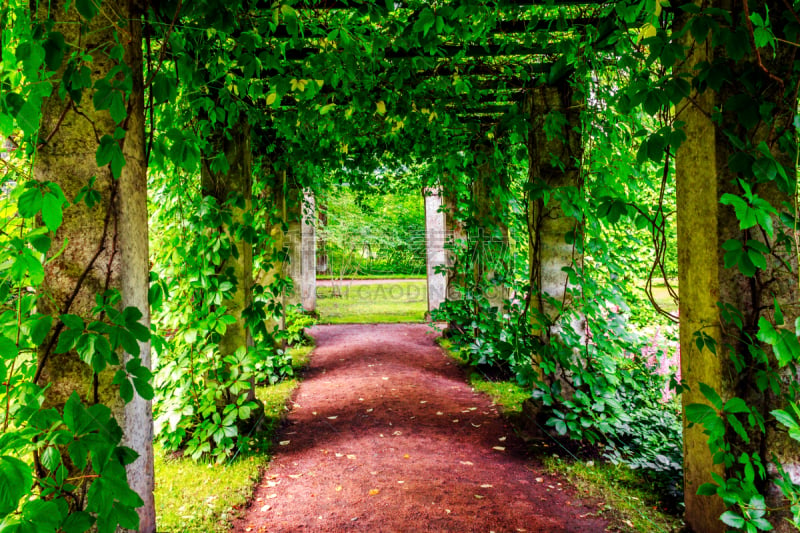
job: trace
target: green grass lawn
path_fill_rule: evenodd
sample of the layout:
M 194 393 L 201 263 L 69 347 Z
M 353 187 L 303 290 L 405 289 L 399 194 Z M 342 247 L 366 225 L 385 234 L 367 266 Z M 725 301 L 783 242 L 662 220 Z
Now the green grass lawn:
M 663 281 L 654 280 L 652 288 L 652 294 L 655 301 L 662 309 L 673 313 L 677 311 L 677 306 L 670 294 Z M 677 293 L 678 289 L 678 280 L 676 279 L 670 281 L 670 285 Z M 643 280 L 640 285 L 643 289 L 645 287 L 645 283 Z
M 369 280 L 400 279 L 415 279 L 426 280 L 426 274 L 360 274 L 348 275 L 350 274 L 343 276 L 344 279 Z M 317 274 L 316 278 L 319 280 L 339 280 L 341 276 L 326 274 Z
M 204 463 L 181 457 L 166 457 L 160 450 L 156 450 L 155 465 L 156 488 L 155 493 L 158 531 L 166 533 L 187 533 L 224 532 L 230 530 L 231 522 L 239 508 L 245 504 L 251 496 L 254 488 L 269 460 L 268 452 L 239 456 L 227 464 Z M 268 446 L 286 408 L 286 404 L 299 382 L 296 378 L 270 386 L 257 388 L 257 397 L 264 403 L 266 420 L 260 437 Z M 311 347 L 292 348 L 293 366 L 298 370 L 306 364 Z
M 334 287 L 317 287 L 317 311 L 320 317 L 320 323 L 376 323 L 423 322 L 427 309 L 427 281 L 422 281 L 375 284 L 355 285 L 350 286 L 345 282 L 339 286 L 340 296 L 334 296 Z

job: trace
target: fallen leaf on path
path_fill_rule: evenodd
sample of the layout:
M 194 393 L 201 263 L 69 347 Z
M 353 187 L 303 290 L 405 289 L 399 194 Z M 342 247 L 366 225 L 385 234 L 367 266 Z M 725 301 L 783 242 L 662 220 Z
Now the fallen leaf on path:
M 404 481 L 402 480 L 398 480 L 397 483 L 400 484 L 404 484 Z
M 420 404 L 424 404 L 428 402 L 426 401 L 420 401 Z
M 265 496 L 265 499 L 272 499 L 277 498 L 277 494 L 272 494 Z
M 265 505 L 261 507 L 261 512 L 266 512 L 272 507 L 269 505 Z
M 476 407 L 472 407 L 467 410 L 472 411 L 478 410 L 477 409 Z
M 451 422 L 456 423 L 460 422 L 459 421 L 459 419 L 455 419 Z
M 281 482 L 279 481 L 267 481 L 266 486 L 271 488 L 276 486 Z
M 338 416 L 328 416 L 330 417 L 326 417 L 330 420 L 334 420 L 338 418 Z
M 316 411 L 312 411 L 312 415 L 316 416 L 318 413 Z
M 373 412 L 374 409 L 372 408 L 366 410 L 367 413 L 372 412 Z
M 444 414 L 444 413 L 440 411 L 439 410 L 436 414 L 440 416 Z
M 471 423 L 472 426 L 476 428 L 480 428 L 481 426 L 481 424 L 477 424 L 477 425 L 473 423 Z
M 536 480 L 535 481 L 540 483 L 543 482 L 543 478 L 539 477 L 538 477 L 534 479 Z
M 505 447 L 500 446 L 496 446 L 492 449 L 499 451 L 505 451 Z
M 497 440 L 501 441 L 501 442 L 506 440 L 506 439 L 505 435 L 504 437 L 501 437 Z
M 380 490 L 378 489 L 372 489 L 369 491 L 369 495 L 371 496 L 379 494 Z
M 338 492 L 342 491 L 343 487 L 340 485 L 335 488 L 336 493 L 337 492 Z
M 384 438 L 384 434 L 379 434 L 379 437 Z
M 400 431 L 394 431 L 392 435 L 398 436 L 402 434 Z
M 474 495 L 475 499 L 483 499 L 483 496 L 481 495 L 476 494 Z
M 382 377 L 382 380 L 389 380 L 389 377 Z
M 446 514 L 450 514 L 451 512 L 451 510 L 449 509 L 445 509 Z
M 335 455 L 338 459 L 339 458 L 343 457 L 343 454 L 339 453 L 335 453 Z
M 470 461 L 461 461 L 460 464 L 463 465 L 468 466 L 472 466 L 475 464 Z
M 405 454 L 404 457 L 404 459 L 409 459 L 410 457 L 410 455 L 409 454 Z
M 482 483 L 481 488 L 493 488 L 493 485 L 489 484 L 483 484 Z
M 279 444 L 281 446 L 285 446 L 289 444 L 291 442 L 288 440 L 284 441 L 280 441 Z
M 304 474 L 292 474 L 288 476 L 293 479 L 297 479 L 301 477 Z
M 356 455 L 352 454 L 348 454 L 346 457 L 348 458 L 346 459 L 354 460 L 356 459 Z

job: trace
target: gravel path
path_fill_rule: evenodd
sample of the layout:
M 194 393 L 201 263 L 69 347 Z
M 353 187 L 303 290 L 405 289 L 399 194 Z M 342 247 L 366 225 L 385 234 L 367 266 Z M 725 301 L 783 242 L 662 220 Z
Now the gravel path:
M 292 410 L 278 437 L 274 460 L 256 490 L 254 501 L 234 527 L 235 532 L 361 531 L 370 532 L 602 532 L 607 527 L 584 502 L 579 501 L 563 480 L 544 474 L 525 452 L 525 448 L 488 399 L 465 383 L 463 371 L 435 344 L 435 332 L 425 325 L 409 324 L 317 326 L 311 331 L 317 343 L 307 374 L 294 397 Z

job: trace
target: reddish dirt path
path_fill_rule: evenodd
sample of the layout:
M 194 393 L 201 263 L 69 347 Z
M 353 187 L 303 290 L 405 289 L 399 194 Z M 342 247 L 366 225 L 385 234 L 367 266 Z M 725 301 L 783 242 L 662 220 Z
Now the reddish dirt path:
M 484 395 L 473 392 L 456 363 L 449 359 L 434 342 L 435 333 L 424 324 L 318 326 L 311 331 L 318 343 L 305 378 L 294 397 L 294 406 L 277 440 L 282 441 L 249 509 L 233 528 L 237 532 L 357 531 L 380 532 L 604 532 L 606 523 L 593 517 L 593 511 L 576 500 L 576 495 L 558 486 L 559 480 L 541 473 L 525 454 L 523 445 Z

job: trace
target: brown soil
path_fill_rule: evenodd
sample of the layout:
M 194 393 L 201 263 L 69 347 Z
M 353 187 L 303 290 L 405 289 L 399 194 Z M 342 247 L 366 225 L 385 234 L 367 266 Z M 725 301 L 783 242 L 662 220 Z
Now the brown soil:
M 463 371 L 434 343 L 436 333 L 424 324 L 318 326 L 311 331 L 317 343 L 307 374 L 296 394 L 286 424 L 279 433 L 275 456 L 243 517 L 234 525 L 235 532 L 357 531 L 380 532 L 604 532 L 607 523 L 595 517 L 595 512 L 577 497 L 564 480 L 543 473 L 489 399 L 466 384 Z

